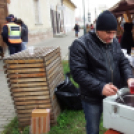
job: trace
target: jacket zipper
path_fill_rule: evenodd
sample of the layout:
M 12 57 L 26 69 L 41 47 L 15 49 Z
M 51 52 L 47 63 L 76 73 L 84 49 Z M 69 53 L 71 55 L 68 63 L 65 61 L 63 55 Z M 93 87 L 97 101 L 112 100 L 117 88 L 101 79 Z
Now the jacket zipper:
M 106 54 L 108 58 L 109 65 L 111 73 L 111 81 L 113 84 L 113 70 L 110 64 L 110 59 L 107 52 L 107 45 L 106 47 Z

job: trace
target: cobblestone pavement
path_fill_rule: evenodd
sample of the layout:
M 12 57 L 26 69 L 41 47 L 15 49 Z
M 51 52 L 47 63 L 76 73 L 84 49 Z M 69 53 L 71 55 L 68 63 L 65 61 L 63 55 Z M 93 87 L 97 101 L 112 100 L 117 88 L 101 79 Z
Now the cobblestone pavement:
M 9 89 L 7 83 L 3 68 L 3 62 L 4 61 L 0 60 L 0 134 L 2 130 L 3 131 L 5 125 L 7 125 L 15 116 L 15 111 L 13 103 Z

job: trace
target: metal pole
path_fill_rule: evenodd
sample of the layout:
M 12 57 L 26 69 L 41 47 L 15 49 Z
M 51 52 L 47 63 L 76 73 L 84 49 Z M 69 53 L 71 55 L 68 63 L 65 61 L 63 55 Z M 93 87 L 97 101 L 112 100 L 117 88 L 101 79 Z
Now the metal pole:
M 95 8 L 95 20 L 97 16 L 96 13 L 96 6 Z
M 85 0 L 83 0 L 83 6 L 84 18 L 84 26 L 83 24 L 84 35 L 86 33 L 85 24 Z
M 90 23 L 91 18 L 89 10 L 89 0 L 88 1 L 88 22 Z M 89 18 L 90 16 L 90 20 Z

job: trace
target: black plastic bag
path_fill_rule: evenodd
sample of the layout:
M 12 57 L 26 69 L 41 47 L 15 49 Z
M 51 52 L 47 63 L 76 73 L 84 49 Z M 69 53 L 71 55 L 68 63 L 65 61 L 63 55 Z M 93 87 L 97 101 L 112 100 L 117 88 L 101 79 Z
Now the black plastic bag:
M 80 96 L 79 88 L 76 88 L 72 83 L 70 79 L 70 73 L 67 73 L 66 76 L 65 80 L 61 83 L 55 88 L 55 93 L 59 102 L 59 103 L 61 107 L 61 109 L 65 109 L 76 110 L 81 110 L 82 108 L 82 106 Z

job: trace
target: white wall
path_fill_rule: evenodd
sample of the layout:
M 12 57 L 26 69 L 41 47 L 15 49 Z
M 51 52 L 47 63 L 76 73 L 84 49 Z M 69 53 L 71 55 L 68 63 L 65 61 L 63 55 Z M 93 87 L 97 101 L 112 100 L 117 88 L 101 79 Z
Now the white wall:
M 70 7 L 65 7 L 64 14 L 64 25 L 65 33 L 72 31 L 73 27 L 74 29 L 75 21 L 75 11 L 69 8 Z M 65 6 L 65 5 L 64 4 L 64 6 Z
M 12 3 L 8 4 L 8 12 L 9 14 L 13 14 L 16 16 L 14 17 L 20 18 L 27 24 L 29 29 L 32 30 L 40 29 L 45 28 L 51 28 L 50 15 L 50 11 L 49 0 L 39 0 L 39 5 L 40 9 L 39 10 L 41 23 L 40 24 L 36 24 L 35 17 L 35 11 L 34 0 L 11 0 L 11 2 Z

